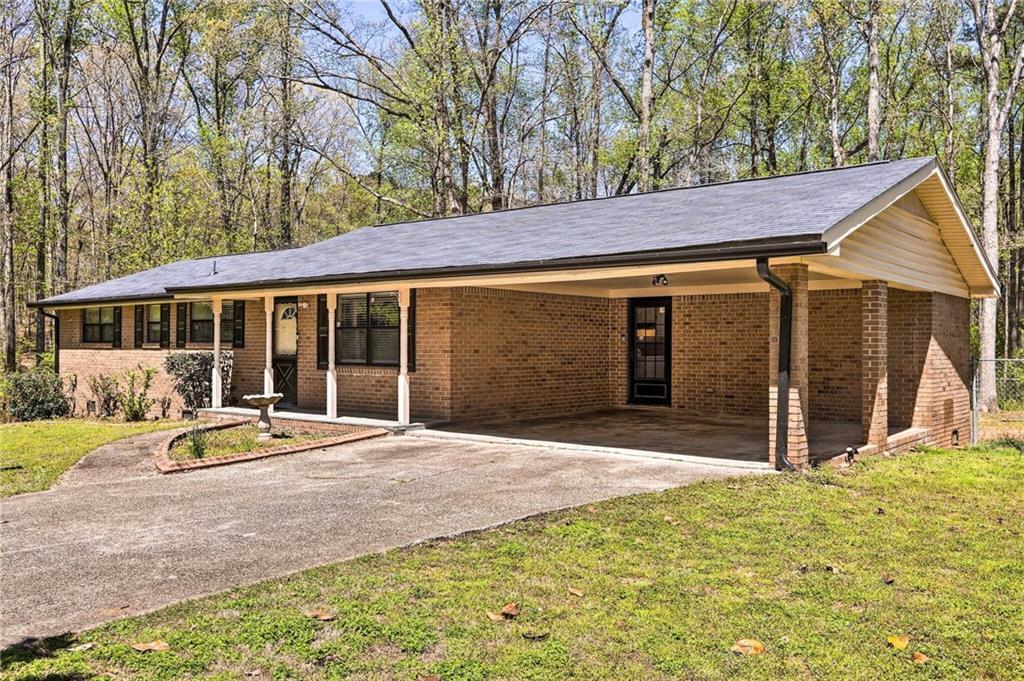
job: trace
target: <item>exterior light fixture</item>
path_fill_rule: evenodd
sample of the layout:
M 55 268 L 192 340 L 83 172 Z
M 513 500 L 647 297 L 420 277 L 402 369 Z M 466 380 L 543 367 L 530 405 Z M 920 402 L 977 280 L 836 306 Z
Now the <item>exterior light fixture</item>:
M 661 286 L 668 286 L 668 281 L 667 276 L 663 274 L 659 274 L 652 277 L 651 284 L 656 287 Z

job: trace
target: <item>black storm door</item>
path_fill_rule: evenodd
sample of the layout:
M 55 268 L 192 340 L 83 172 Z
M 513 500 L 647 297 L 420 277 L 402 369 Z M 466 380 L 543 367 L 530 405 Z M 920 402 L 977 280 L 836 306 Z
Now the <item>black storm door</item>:
M 671 398 L 671 298 L 643 298 L 630 300 L 629 315 L 629 336 L 630 342 L 629 365 L 629 386 L 628 401 L 632 403 L 670 405 Z

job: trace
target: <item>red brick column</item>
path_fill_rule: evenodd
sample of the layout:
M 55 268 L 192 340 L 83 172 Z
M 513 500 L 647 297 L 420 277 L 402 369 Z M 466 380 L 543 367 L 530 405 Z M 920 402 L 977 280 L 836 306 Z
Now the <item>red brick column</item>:
M 864 281 L 861 288 L 862 332 L 861 346 L 862 350 L 861 372 L 862 378 L 861 410 L 862 438 L 864 443 L 884 449 L 888 434 L 888 287 L 885 281 Z
M 786 281 L 792 290 L 793 302 L 789 402 L 788 460 L 800 471 L 809 468 L 809 452 L 807 435 L 809 372 L 808 351 L 809 347 L 808 336 L 808 270 L 806 264 L 772 266 L 773 272 Z M 769 461 L 774 464 L 775 458 L 776 424 L 778 387 L 779 324 L 780 294 L 772 288 L 770 295 L 769 331 Z

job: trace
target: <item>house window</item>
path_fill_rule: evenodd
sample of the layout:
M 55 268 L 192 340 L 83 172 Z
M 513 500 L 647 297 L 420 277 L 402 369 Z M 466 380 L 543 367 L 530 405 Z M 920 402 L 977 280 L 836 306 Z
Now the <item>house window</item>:
M 229 344 L 235 347 L 242 347 L 244 316 L 244 303 L 236 303 L 232 301 L 223 301 L 221 311 L 221 342 Z M 192 342 L 203 343 L 213 342 L 213 313 L 212 302 L 192 302 L 190 316 L 190 338 Z
M 336 335 L 336 362 L 340 364 L 355 364 L 381 366 L 398 366 L 400 358 L 400 327 L 398 291 L 361 294 L 345 294 L 338 297 L 338 314 Z M 410 365 L 412 364 L 413 348 L 412 344 L 414 321 L 411 303 L 409 326 L 410 341 L 409 346 Z
M 88 308 L 84 310 L 83 325 L 83 342 L 114 342 L 114 307 L 102 307 L 100 308 Z
M 211 302 L 192 302 L 190 310 L 190 338 L 192 342 L 213 342 L 213 311 Z
M 161 343 L 161 304 L 152 304 L 147 306 L 146 339 L 148 343 Z

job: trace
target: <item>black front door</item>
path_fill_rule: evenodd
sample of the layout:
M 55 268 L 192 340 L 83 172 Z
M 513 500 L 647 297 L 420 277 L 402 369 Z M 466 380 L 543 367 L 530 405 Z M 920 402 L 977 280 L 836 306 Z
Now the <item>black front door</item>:
M 272 363 L 274 378 L 274 391 L 283 395 L 280 405 L 297 405 L 297 353 L 298 305 L 296 297 L 279 297 L 275 299 L 273 320 L 274 324 L 273 335 L 273 356 Z
M 671 401 L 671 298 L 644 298 L 630 300 L 629 315 L 629 334 L 630 342 L 629 365 L 629 387 L 628 402 L 640 404 L 660 404 L 669 405 Z

